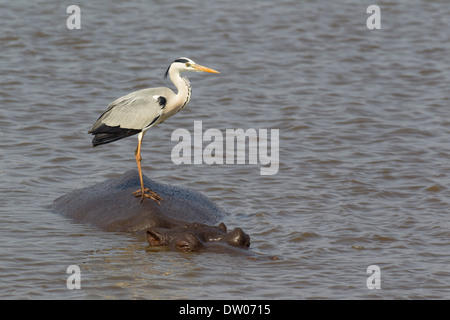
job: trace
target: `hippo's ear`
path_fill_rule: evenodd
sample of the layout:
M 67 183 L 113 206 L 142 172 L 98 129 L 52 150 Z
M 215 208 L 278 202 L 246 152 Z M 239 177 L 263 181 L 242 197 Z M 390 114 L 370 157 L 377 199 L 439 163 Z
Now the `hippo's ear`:
M 162 238 L 160 233 L 155 230 L 151 229 L 150 229 L 146 231 L 147 240 L 151 246 L 158 246 L 162 245 Z
M 227 228 L 225 224 L 222 222 L 217 226 L 225 232 L 227 232 Z

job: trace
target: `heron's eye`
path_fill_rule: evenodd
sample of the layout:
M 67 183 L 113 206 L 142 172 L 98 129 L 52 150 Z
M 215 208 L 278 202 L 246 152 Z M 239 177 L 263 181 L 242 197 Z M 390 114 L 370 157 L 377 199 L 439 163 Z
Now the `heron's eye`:
M 186 67 L 190 67 L 191 65 L 191 64 L 187 62 L 185 63 Z

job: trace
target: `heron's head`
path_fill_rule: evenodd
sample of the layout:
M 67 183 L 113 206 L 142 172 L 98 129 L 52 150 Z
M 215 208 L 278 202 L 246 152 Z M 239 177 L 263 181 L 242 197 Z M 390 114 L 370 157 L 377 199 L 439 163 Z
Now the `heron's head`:
M 180 73 L 184 71 L 205 72 L 214 73 L 219 73 L 219 72 L 215 70 L 198 64 L 192 60 L 188 58 L 184 57 L 180 57 L 173 62 L 172 63 L 168 68 L 165 74 L 165 79 L 168 75 L 170 70 L 178 71 L 178 73 Z

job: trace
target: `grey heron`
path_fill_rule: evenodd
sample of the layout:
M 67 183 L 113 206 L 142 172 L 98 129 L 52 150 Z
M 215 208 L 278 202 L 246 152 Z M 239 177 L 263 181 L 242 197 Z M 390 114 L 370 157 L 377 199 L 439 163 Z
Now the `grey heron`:
M 154 192 L 144 187 L 141 168 L 141 146 L 143 138 L 147 130 L 164 121 L 178 112 L 185 107 L 190 100 L 191 94 L 191 85 L 187 78 L 180 75 L 181 72 L 188 71 L 219 73 L 218 71 L 198 64 L 188 58 L 182 57 L 172 62 L 165 73 L 165 79 L 168 75 L 178 91 L 176 94 L 171 89 L 164 87 L 142 89 L 123 96 L 110 103 L 107 109 L 92 126 L 88 133 L 94 135 L 92 142 L 94 147 L 99 145 L 106 144 L 133 135 L 138 134 L 138 143 L 135 152 L 135 157 L 137 164 L 139 173 L 141 188 L 133 193 L 136 197 L 142 197 L 141 202 L 146 198 L 150 198 L 159 203 L 163 199 Z

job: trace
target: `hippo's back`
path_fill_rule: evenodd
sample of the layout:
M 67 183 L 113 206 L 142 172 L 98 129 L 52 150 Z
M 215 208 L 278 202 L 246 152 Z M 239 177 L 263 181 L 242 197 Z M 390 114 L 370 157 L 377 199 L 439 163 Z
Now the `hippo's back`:
M 117 178 L 113 178 L 92 186 L 76 190 L 60 197 L 54 201 L 53 208 L 56 212 L 80 222 L 91 224 L 104 230 L 113 231 L 141 231 L 154 226 L 160 226 L 175 223 L 197 222 L 207 224 L 214 224 L 225 216 L 225 212 L 209 199 L 197 191 L 180 187 L 161 184 L 149 179 L 144 176 L 144 185 L 154 191 L 164 199 L 160 205 L 149 199 L 142 202 L 131 193 L 141 187 L 137 170 L 130 170 Z

